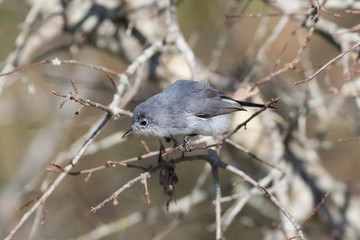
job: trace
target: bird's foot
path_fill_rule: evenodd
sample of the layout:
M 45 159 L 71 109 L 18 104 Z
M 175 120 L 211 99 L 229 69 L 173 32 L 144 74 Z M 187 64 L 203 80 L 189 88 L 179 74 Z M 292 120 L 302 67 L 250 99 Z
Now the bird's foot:
M 186 151 L 191 152 L 193 148 L 191 140 L 191 137 L 188 135 L 184 137 L 184 146 Z

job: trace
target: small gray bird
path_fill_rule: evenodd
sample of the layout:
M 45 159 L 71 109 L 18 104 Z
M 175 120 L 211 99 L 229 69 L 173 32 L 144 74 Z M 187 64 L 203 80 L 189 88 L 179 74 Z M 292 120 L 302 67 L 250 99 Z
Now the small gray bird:
M 173 136 L 178 135 L 194 136 L 195 135 L 216 136 L 224 133 L 228 130 L 231 123 L 230 113 L 237 111 L 246 111 L 244 107 L 249 107 L 262 108 L 266 106 L 254 103 L 238 101 L 211 87 L 206 83 L 194 81 L 179 80 L 168 87 L 162 92 L 151 97 L 137 106 L 133 112 L 132 123 L 132 128 L 123 135 L 123 138 L 134 132 L 146 135 L 152 135 L 166 138 L 167 139 L 174 139 Z

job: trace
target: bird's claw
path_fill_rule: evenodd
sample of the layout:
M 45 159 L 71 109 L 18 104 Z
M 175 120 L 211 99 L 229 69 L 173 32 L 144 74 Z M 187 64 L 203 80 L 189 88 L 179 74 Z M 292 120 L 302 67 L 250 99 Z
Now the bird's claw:
M 184 139 L 184 145 L 185 149 L 187 152 L 191 152 L 193 148 L 190 136 L 185 136 Z

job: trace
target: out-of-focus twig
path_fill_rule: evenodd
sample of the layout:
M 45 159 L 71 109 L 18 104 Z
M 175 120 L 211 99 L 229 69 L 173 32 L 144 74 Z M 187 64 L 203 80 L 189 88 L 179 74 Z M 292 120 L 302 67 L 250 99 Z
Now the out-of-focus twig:
M 332 59 L 324 65 L 313 74 L 309 77 L 303 80 L 295 82 L 294 84 L 297 85 L 304 83 L 311 80 L 317 75 L 332 64 L 341 58 L 345 55 L 352 51 L 359 46 L 360 46 L 360 42 L 357 43 L 351 47 L 347 49 L 340 54 L 336 56 L 336 57 Z
M 22 72 L 40 65 L 47 64 L 51 64 L 54 66 L 59 66 L 63 64 L 66 64 L 83 66 L 102 71 L 110 75 L 117 76 L 119 72 L 116 72 L 110 69 L 100 66 L 89 63 L 84 62 L 75 60 L 61 60 L 57 58 L 56 58 L 52 60 L 42 60 L 32 64 L 22 67 L 13 70 L 5 73 L 0 74 L 0 77 L 6 76 L 18 72 Z
M 67 172 L 70 172 L 73 167 L 77 164 L 85 152 L 88 147 L 89 147 L 96 137 L 106 125 L 110 120 L 112 118 L 108 115 L 106 115 L 103 121 L 98 127 L 91 135 L 86 141 L 82 147 L 67 166 L 64 168 L 65 172 L 61 173 L 53 182 L 49 187 L 43 194 L 41 198 L 32 206 L 32 208 L 27 211 L 16 225 L 11 231 L 9 235 L 4 240 L 8 240 L 12 239 L 15 234 L 19 229 L 28 219 L 35 211 L 37 208 L 47 200 L 67 175 Z

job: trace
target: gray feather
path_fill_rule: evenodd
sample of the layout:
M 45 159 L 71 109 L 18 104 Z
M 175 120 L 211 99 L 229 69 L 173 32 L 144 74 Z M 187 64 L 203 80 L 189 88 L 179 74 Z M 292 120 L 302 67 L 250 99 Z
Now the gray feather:
M 230 112 L 245 110 L 243 106 L 262 107 L 264 105 L 236 101 L 222 92 L 216 90 L 205 83 L 185 80 L 179 80 L 165 89 L 163 92 L 153 96 L 137 106 L 134 111 L 132 122 L 132 132 L 138 132 L 142 134 L 166 137 L 177 135 L 199 134 L 204 135 L 217 135 L 226 132 L 230 124 Z

